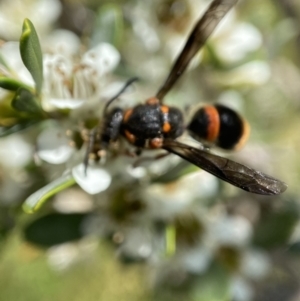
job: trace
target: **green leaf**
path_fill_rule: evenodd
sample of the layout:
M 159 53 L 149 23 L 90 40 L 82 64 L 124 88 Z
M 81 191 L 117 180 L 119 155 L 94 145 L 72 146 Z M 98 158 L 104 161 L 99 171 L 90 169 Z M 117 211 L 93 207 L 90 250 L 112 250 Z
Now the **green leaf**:
M 33 244 L 43 247 L 49 247 L 60 244 L 81 239 L 84 234 L 82 230 L 82 223 L 87 215 L 79 213 L 71 214 L 64 214 L 53 213 L 41 217 L 33 221 L 24 228 L 23 232 L 25 240 Z
M 227 270 L 222 267 L 222 266 L 215 262 L 211 266 L 209 270 L 202 276 L 200 277 L 191 293 L 192 295 L 192 300 L 203 301 L 227 301 L 231 300 L 230 295 L 230 276 Z
M 40 94 L 43 82 L 43 62 L 42 53 L 37 33 L 32 23 L 29 19 L 25 19 L 23 24 L 22 33 L 20 40 L 20 53 L 24 64 L 31 74 L 35 82 L 37 94 Z
M 165 236 L 166 242 L 166 255 L 170 257 L 174 255 L 176 251 L 176 227 L 172 224 L 168 224 L 166 228 Z
M 0 65 L 4 66 L 7 70 L 11 70 L 4 58 L 2 54 L 0 52 Z
M 299 256 L 300 252 L 300 241 L 296 241 L 290 244 L 289 245 L 287 251 L 292 254 Z
M 284 202 L 282 207 L 276 210 L 272 211 L 262 212 L 262 217 L 259 223 L 256 225 L 255 232 L 253 239 L 253 243 L 258 246 L 263 248 L 270 249 L 283 246 L 287 244 L 299 220 L 299 210 L 296 205 L 291 202 Z
M 20 116 L 20 112 L 16 111 L 11 105 L 12 100 L 16 94 L 13 92 L 9 93 L 5 94 L 7 95 L 3 95 L 3 97 L 0 102 L 0 125 L 5 127 L 10 126 L 16 124 L 16 122 L 10 123 L 5 122 L 5 119 L 13 119 L 16 121 Z
M 35 114 L 42 114 L 43 112 L 38 100 L 34 94 L 30 91 L 24 88 L 19 88 L 14 97 L 11 104 L 14 109 L 18 111 L 23 112 Z
M 37 191 L 28 197 L 25 201 L 23 205 L 23 210 L 27 213 L 33 213 L 37 211 L 48 199 L 57 193 L 75 184 L 75 180 L 72 175 L 68 173 L 50 183 Z
M 7 136 L 12 134 L 26 129 L 40 122 L 39 120 L 28 120 L 20 122 L 8 127 L 0 126 L 0 138 L 3 137 Z
M 30 90 L 30 87 L 23 83 L 14 79 L 6 77 L 0 77 L 0 87 L 4 89 L 12 91 L 17 91 L 20 87 L 25 88 L 29 90 Z
M 123 15 L 121 10 L 118 5 L 112 4 L 106 4 L 101 7 L 97 16 L 96 24 L 92 39 L 94 45 L 103 42 L 107 42 L 113 44 L 117 49 L 119 45 L 123 36 L 123 31 L 124 27 L 123 20 Z

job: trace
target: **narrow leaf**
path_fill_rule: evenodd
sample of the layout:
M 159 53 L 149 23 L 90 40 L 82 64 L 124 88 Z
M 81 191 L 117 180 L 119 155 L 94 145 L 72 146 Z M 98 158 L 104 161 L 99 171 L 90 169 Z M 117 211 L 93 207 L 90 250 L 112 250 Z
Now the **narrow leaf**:
M 17 91 L 20 87 L 25 88 L 29 90 L 30 90 L 30 87 L 21 82 L 11 78 L 5 77 L 0 77 L 0 87 L 4 89 L 12 91 Z
M 7 70 L 11 70 L 3 56 L 1 52 L 0 55 L 0 65 L 4 66 Z
M 93 34 L 93 38 L 92 38 L 94 45 L 103 42 L 107 42 L 113 45 L 118 48 L 121 41 L 124 24 L 123 23 L 123 16 L 122 12 L 118 6 L 110 3 L 111 4 L 106 4 L 101 7 L 97 16 L 96 25 L 97 30 Z
M 43 80 L 43 63 L 41 47 L 40 45 L 38 36 L 34 27 L 32 23 L 29 19 L 25 19 L 23 25 L 22 34 L 20 38 L 20 53 L 24 64 L 31 74 L 35 82 L 37 94 L 40 94 L 42 86 Z
M 230 276 L 227 270 L 222 266 L 215 262 L 214 262 L 204 275 L 200 277 L 196 285 L 191 292 L 192 300 L 203 301 L 225 301 L 232 300 L 230 290 Z
M 39 120 L 26 120 L 8 127 L 0 126 L 0 138 L 3 137 L 19 132 L 28 128 L 40 122 Z
M 166 240 L 166 255 L 169 257 L 173 256 L 175 254 L 176 250 L 176 229 L 174 225 L 173 224 L 169 224 L 166 228 L 165 238 Z
M 274 249 L 287 244 L 299 220 L 299 215 L 298 210 L 294 204 L 287 201 L 278 211 L 264 212 L 260 221 L 256 226 L 256 230 L 253 239 L 253 243 L 257 246 L 267 249 Z
M 23 234 L 26 241 L 36 245 L 40 247 L 46 247 L 46 248 L 60 244 L 74 241 L 78 240 L 82 238 L 84 234 L 82 230 L 82 223 L 87 215 L 81 213 L 67 214 L 52 213 L 38 218 L 30 222 L 23 230 Z
M 23 88 L 19 88 L 14 97 L 11 104 L 14 109 L 21 112 L 24 112 L 36 114 L 38 113 L 40 114 L 44 112 L 39 104 L 38 100 L 35 95 L 33 95 L 31 91 L 28 90 Z
M 25 201 L 23 205 L 23 210 L 27 213 L 33 213 L 37 211 L 48 199 L 57 193 L 75 184 L 76 183 L 73 177 L 70 173 L 68 173 L 50 183 L 37 191 L 28 197 Z

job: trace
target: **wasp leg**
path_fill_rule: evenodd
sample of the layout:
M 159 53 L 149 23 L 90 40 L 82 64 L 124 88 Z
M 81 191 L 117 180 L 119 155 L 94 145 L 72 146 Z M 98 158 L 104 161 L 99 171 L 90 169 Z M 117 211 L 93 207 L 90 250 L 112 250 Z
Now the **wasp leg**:
M 84 169 L 85 177 L 87 174 L 87 170 L 89 163 L 89 159 L 90 155 L 93 151 L 95 145 L 97 130 L 97 128 L 95 128 L 91 130 L 89 134 L 88 145 L 86 149 L 86 150 L 83 163 L 84 163 Z

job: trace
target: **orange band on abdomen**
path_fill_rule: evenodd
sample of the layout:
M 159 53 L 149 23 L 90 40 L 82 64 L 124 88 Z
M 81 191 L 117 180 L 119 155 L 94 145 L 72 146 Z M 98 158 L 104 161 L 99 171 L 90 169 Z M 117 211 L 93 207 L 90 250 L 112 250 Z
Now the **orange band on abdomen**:
M 206 106 L 205 109 L 205 113 L 207 114 L 209 121 L 207 131 L 207 135 L 206 139 L 211 142 L 214 142 L 218 137 L 220 129 L 220 119 L 219 114 L 217 110 L 214 106 Z

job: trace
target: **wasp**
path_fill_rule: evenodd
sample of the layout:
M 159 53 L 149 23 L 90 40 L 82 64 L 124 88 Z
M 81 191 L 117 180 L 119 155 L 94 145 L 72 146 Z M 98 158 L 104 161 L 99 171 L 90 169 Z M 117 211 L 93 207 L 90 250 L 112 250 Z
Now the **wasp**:
M 261 172 L 223 157 L 210 153 L 202 144 L 203 139 L 224 149 L 237 149 L 246 141 L 249 131 L 248 123 L 236 112 L 222 105 L 211 105 L 200 108 L 196 111 L 188 124 L 184 124 L 184 114 L 180 109 L 164 104 L 163 100 L 166 95 L 182 75 L 191 60 L 203 45 L 224 16 L 239 0 L 214 0 L 196 24 L 190 34 L 183 49 L 175 61 L 165 81 L 154 97 L 150 97 L 146 102 L 124 110 L 117 107 L 109 110 L 110 105 L 135 79 L 131 79 L 117 95 L 106 103 L 99 133 L 95 134 L 97 130 L 92 133 L 85 161 L 87 167 L 89 155 L 92 151 L 98 154 L 107 149 L 110 144 L 123 137 L 132 145 L 136 147 L 137 153 L 144 149 L 163 149 L 182 158 L 221 179 L 248 192 L 265 195 L 277 195 L 285 191 L 287 187 L 285 183 Z M 186 131 L 199 142 L 199 148 L 182 143 L 176 140 Z

